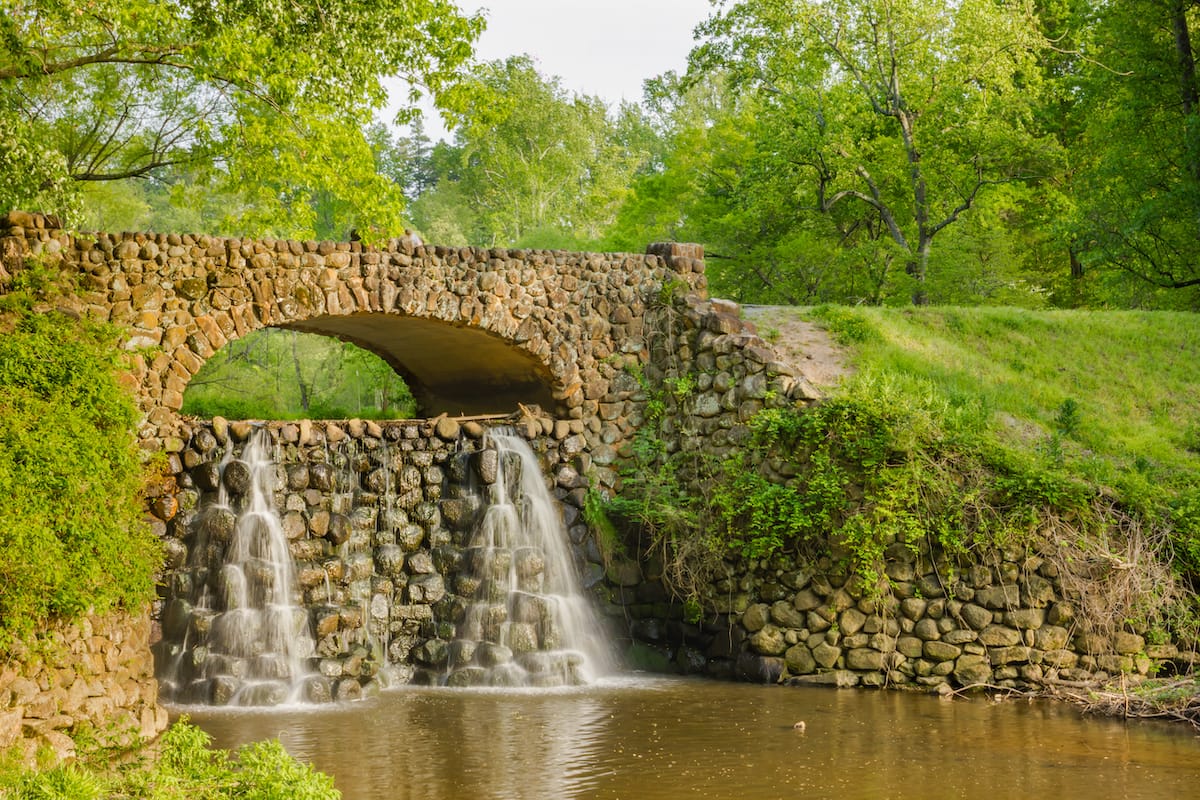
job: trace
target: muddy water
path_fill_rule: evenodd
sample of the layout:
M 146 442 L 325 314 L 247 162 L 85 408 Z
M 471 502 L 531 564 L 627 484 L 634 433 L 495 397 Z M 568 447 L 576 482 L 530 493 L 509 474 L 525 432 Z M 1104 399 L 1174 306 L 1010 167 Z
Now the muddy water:
M 600 686 L 552 693 L 401 689 L 355 704 L 308 710 L 265 711 L 185 709 L 223 748 L 277 736 L 292 754 L 331 774 L 346 800 L 464 800 L 468 798 L 738 798 L 826 797 L 831 798 L 1138 798 L 1200 798 L 1200 739 L 1184 726 L 1081 717 L 1073 707 L 1045 702 L 970 700 L 947 701 L 908 693 L 786 688 L 672 679 L 622 679 Z M 803 734 L 792 729 L 800 719 L 806 723 Z

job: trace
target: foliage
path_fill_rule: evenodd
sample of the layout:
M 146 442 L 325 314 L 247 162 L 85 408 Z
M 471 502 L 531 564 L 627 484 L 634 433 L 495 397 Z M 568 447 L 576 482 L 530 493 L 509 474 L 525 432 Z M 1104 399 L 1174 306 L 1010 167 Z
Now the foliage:
M 4 143 L 35 143 L 56 155 L 37 163 L 46 176 L 35 184 L 17 169 L 1 173 L 12 194 L 9 203 L 71 213 L 66 184 L 148 179 L 169 186 L 184 184 L 218 190 L 232 202 L 222 205 L 224 224 L 255 233 L 308 234 L 320 229 L 312 214 L 331 216 L 343 235 L 350 225 L 396 227 L 400 191 L 389 181 L 380 180 L 362 132 L 387 99 L 383 79 L 398 75 L 433 94 L 444 108 L 460 107 L 465 100 L 459 73 L 483 24 L 480 16 L 464 16 L 450 0 L 415 0 L 401 4 L 341 1 L 283 7 L 267 0 L 202 2 L 4 0 L 0 43 L 0 127 L 16 133 Z M 5 158 L 0 167 L 20 166 Z
M 566 247 L 598 237 L 625 196 L 628 180 L 643 158 L 630 134 L 637 124 L 636 111 L 626 108 L 612 119 L 600 98 L 567 94 L 556 78 L 542 77 L 527 56 L 481 64 L 471 75 L 478 101 L 467 106 L 457 123 L 454 147 L 431 150 L 426 157 L 442 161 L 436 186 L 422 195 L 414 207 L 415 222 L 428 235 L 461 237 L 471 244 Z M 455 207 L 442 198 L 454 196 L 461 205 Z
M 341 796 L 331 778 L 291 758 L 277 740 L 252 743 L 231 754 L 223 750 L 210 749 L 211 738 L 184 718 L 167 730 L 153 748 L 142 753 L 132 762 L 112 761 L 102 753 L 83 753 L 79 762 L 41 771 L 16 769 L 0 773 L 0 788 L 23 800 L 99 800 L 103 798 L 127 798 L 131 800 L 161 800 L 190 798 L 201 800 L 335 800 Z
M 770 284 L 789 283 L 807 299 L 836 272 L 855 271 L 868 280 L 860 284 L 868 301 L 876 303 L 895 290 L 893 262 L 902 266 L 915 300 L 925 300 L 935 237 L 964 218 L 993 186 L 1026 176 L 1045 148 L 1030 124 L 1039 89 L 1034 57 L 1043 43 L 1028 2 L 973 0 L 948 7 L 933 0 L 830 2 L 746 0 L 728 5 L 698 30 L 704 41 L 691 55 L 690 79 L 723 73 L 739 97 L 725 117 L 736 126 L 724 133 L 726 145 L 713 159 L 711 191 L 737 219 L 736 226 L 774 243 L 765 269 L 743 261 L 742 268 L 776 273 Z M 788 262 L 784 276 L 772 262 L 782 258 Z
M 1068 221 L 1088 291 L 1098 295 L 1130 298 L 1129 305 L 1175 305 L 1195 309 L 1200 298 L 1195 220 L 1200 208 L 1200 86 L 1196 73 L 1195 29 L 1197 14 L 1195 3 L 1132 0 L 1116 4 L 1105 4 L 1075 18 L 1074 26 L 1092 60 L 1079 60 L 1062 80 L 1074 101 L 1067 116 L 1075 125 L 1066 138 L 1076 158 L 1069 185 L 1076 204 Z
M 18 293 L 6 296 L 5 334 L 0 335 L 0 487 L 0 586 L 0 647 L 41 628 L 52 618 L 74 618 L 92 606 L 100 611 L 120 605 L 133 608 L 150 599 L 159 557 L 157 542 L 141 519 L 139 496 L 141 474 L 133 433 L 136 414 L 132 401 L 117 379 L 124 366 L 115 345 L 118 336 L 113 329 L 84 322 L 57 312 L 40 313 Z
M 413 417 L 417 405 L 403 379 L 382 358 L 357 346 L 320 335 L 270 328 L 251 333 L 223 347 L 203 366 L 184 391 L 184 413 L 246 419 L 345 419 L 349 418 L 400 419 Z

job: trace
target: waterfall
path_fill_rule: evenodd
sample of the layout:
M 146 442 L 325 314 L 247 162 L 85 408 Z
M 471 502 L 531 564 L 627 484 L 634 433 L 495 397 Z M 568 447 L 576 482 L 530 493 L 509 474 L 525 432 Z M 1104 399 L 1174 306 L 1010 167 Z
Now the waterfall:
M 495 480 L 486 487 L 488 504 L 464 554 L 465 585 L 474 589 L 472 602 L 468 605 L 449 649 L 445 680 L 448 685 L 559 686 L 589 683 L 612 667 L 600 635 L 601 628 L 587 600 L 579 589 L 580 581 L 556 504 L 545 484 L 536 456 L 525 441 L 512 433 L 493 431 L 490 435 L 497 457 Z
M 320 679 L 307 668 L 314 651 L 307 610 L 295 603 L 297 592 L 291 555 L 273 499 L 274 465 L 268 453 L 271 442 L 268 431 L 259 428 L 246 443 L 240 459 L 234 459 L 232 448 L 227 449 L 213 480 L 217 501 L 201 514 L 188 569 L 177 574 L 174 584 L 175 595 L 164 615 L 164 628 L 183 633 L 181 644 L 174 648 L 162 682 L 164 696 L 170 700 L 218 705 L 272 705 L 300 700 L 329 699 Z

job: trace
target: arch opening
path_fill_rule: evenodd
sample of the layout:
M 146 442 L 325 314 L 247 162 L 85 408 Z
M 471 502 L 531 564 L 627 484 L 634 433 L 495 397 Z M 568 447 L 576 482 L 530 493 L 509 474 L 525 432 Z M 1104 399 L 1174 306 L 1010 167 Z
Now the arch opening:
M 326 336 L 272 327 L 260 329 L 225 344 L 205 363 L 184 389 L 182 413 L 205 417 L 218 415 L 235 419 L 341 419 L 346 418 L 399 419 L 415 417 L 416 403 L 404 379 L 379 356 L 354 344 Z
M 463 416 L 512 413 L 518 411 L 520 405 L 536 405 L 550 412 L 558 411 L 552 388 L 553 380 L 547 366 L 513 342 L 482 330 L 424 318 L 380 313 L 362 313 L 341 316 L 327 315 L 285 324 L 284 328 L 336 337 L 376 354 L 404 378 L 415 399 L 418 416 L 431 417 L 440 415 Z

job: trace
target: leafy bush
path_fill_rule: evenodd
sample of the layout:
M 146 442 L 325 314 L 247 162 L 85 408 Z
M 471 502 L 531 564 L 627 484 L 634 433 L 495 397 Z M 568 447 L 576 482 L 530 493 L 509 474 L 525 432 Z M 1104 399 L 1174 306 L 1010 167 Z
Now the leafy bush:
M 0 587 L 0 647 L 55 618 L 73 618 L 91 606 L 101 611 L 117 606 L 135 607 L 151 598 L 154 572 L 160 562 L 157 542 L 141 520 L 139 494 L 141 470 L 135 450 L 135 406 L 116 378 L 122 369 L 116 331 L 54 312 L 39 314 L 10 302 L 10 313 L 3 324 L 11 329 L 0 337 Z
M 80 762 L 40 771 L 15 769 L 0 773 L 0 795 L 27 800 L 100 800 L 110 798 L 137 800 L 334 800 L 341 797 L 330 777 L 292 758 L 277 740 L 252 743 L 234 753 L 210 748 L 211 737 L 183 719 L 167 730 L 155 745 L 156 755 L 148 750 L 130 763 L 115 762 L 98 754 L 84 754 Z

